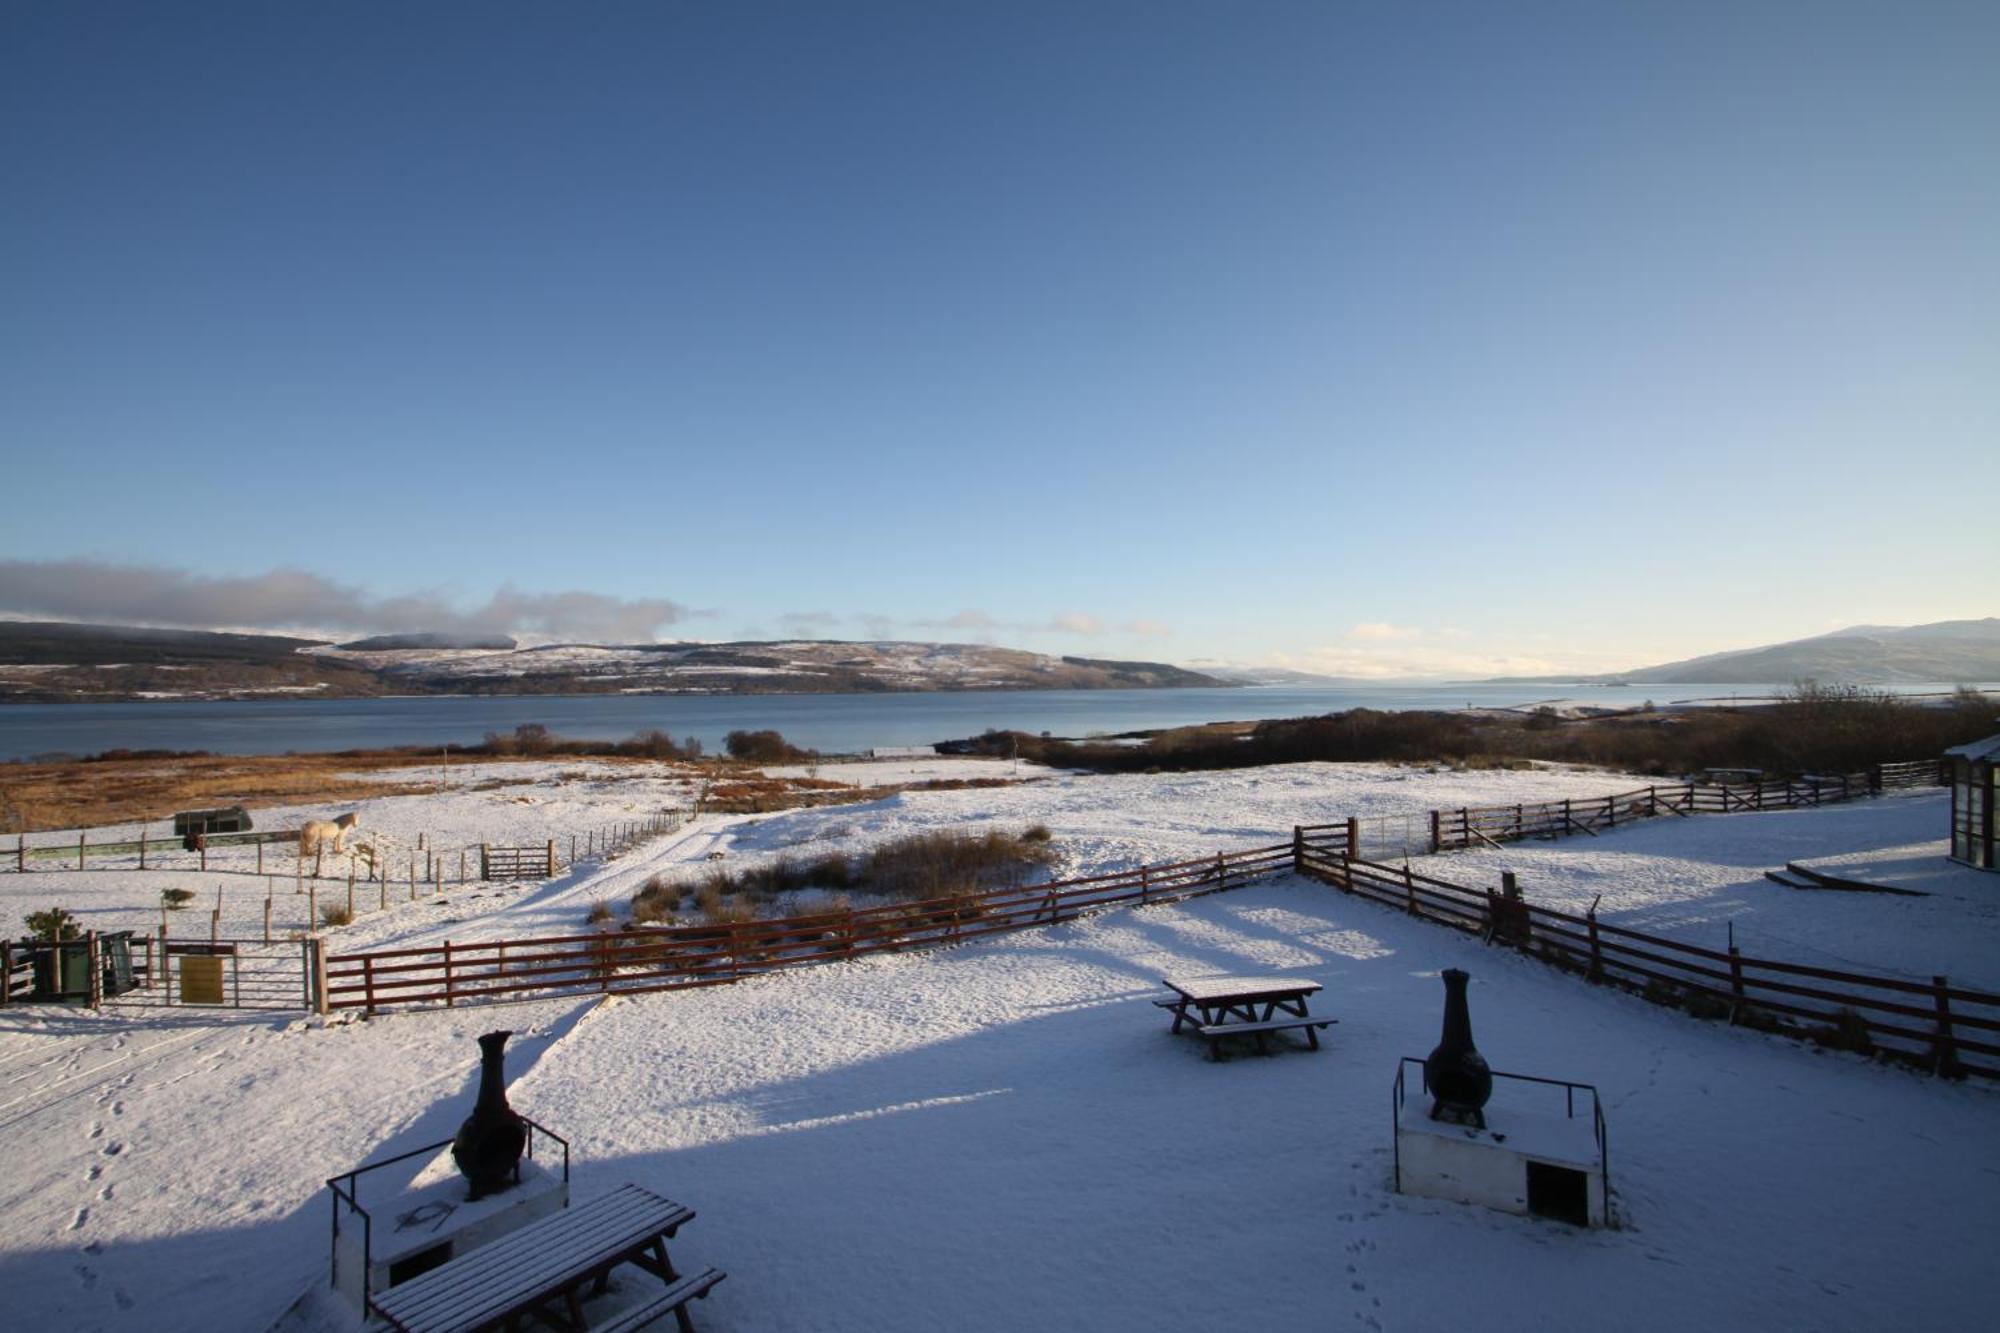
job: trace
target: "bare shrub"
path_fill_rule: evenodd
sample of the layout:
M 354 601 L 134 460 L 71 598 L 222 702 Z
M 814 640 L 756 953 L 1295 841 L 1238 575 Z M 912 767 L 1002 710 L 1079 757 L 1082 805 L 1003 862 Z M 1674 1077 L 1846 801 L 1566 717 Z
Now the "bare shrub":
M 631 901 L 632 920 L 636 923 L 647 923 L 672 920 L 686 897 L 687 890 L 685 885 L 655 875 L 644 884 Z
M 807 751 L 792 745 L 776 730 L 737 730 L 729 732 L 725 738 L 725 748 L 730 758 L 753 763 L 783 763 L 804 761 L 810 757 Z
M 334 928 L 348 926 L 354 919 L 354 914 L 343 904 L 328 904 L 320 910 L 320 923 L 323 927 Z
M 587 924 L 601 924 L 611 922 L 614 918 L 614 910 L 609 900 L 600 898 L 593 901 L 586 918 Z
M 810 861 L 783 854 L 764 864 L 733 871 L 715 867 L 706 874 L 698 892 L 703 911 L 710 911 L 708 903 L 744 897 L 773 897 L 806 889 L 859 890 L 891 896 L 920 899 L 1014 887 L 1026 883 L 1032 873 L 1055 862 L 1056 854 L 1045 827 L 1038 834 L 949 830 L 914 834 L 878 846 L 864 857 L 837 851 Z

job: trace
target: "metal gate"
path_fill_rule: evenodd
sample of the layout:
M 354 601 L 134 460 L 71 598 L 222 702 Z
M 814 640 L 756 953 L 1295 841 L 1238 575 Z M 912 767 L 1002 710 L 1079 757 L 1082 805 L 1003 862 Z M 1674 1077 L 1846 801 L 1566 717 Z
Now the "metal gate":
M 490 882 L 495 881 L 553 878 L 556 872 L 554 845 L 552 841 L 542 846 L 526 847 L 499 847 L 482 844 L 480 848 L 481 880 Z
M 139 1006 L 310 1011 L 314 1008 L 312 938 L 266 942 L 260 940 L 168 941 L 162 954 L 153 940 L 142 941 L 154 953 L 143 973 L 142 985 L 110 1002 L 120 1008 Z

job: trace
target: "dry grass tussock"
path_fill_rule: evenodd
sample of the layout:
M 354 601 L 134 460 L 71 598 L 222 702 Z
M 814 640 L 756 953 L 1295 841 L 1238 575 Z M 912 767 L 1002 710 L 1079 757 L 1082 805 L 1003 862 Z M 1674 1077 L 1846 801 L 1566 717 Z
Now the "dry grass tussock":
M 911 900 L 940 898 L 1019 886 L 1055 862 L 1056 853 L 1049 829 L 1038 824 L 1020 832 L 947 830 L 914 834 L 883 844 L 863 855 L 835 852 L 812 858 L 785 856 L 740 871 L 713 867 L 694 885 L 656 875 L 631 901 L 634 922 L 670 921 L 691 903 L 711 922 L 746 920 L 769 914 L 770 900 L 801 890 L 850 891 Z

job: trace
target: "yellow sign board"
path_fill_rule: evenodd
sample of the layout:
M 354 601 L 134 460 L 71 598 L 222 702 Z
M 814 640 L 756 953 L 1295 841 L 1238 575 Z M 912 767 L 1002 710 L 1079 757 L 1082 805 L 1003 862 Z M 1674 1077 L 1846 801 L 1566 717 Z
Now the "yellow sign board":
M 221 1005 L 225 1003 L 223 984 L 224 958 L 217 956 L 180 956 L 179 961 L 180 980 L 179 997 L 181 1003 L 199 1005 Z

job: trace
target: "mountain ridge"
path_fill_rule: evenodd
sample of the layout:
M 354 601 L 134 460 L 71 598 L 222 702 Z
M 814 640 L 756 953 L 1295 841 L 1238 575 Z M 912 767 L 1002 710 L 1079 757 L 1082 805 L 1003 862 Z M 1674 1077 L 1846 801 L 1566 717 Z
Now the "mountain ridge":
M 354 698 L 396 694 L 756 694 L 857 693 L 986 689 L 1064 689 L 1222 687 L 1230 682 L 1164 663 L 1054 656 L 986 645 L 882 641 L 795 640 L 612 645 L 571 644 L 452 646 L 446 636 L 415 634 L 366 638 L 346 644 L 287 636 L 29 621 L 0 621 L 0 702 L 94 702 L 292 697 Z
M 2000 680 L 2000 617 L 1898 627 L 1856 626 L 1826 634 L 1752 648 L 1714 653 L 1627 671 L 1597 674 L 1491 678 L 1491 683 L 1563 683 L 1788 684 L 1806 679 L 1829 684 L 1880 685 L 1938 682 L 1986 683 Z

